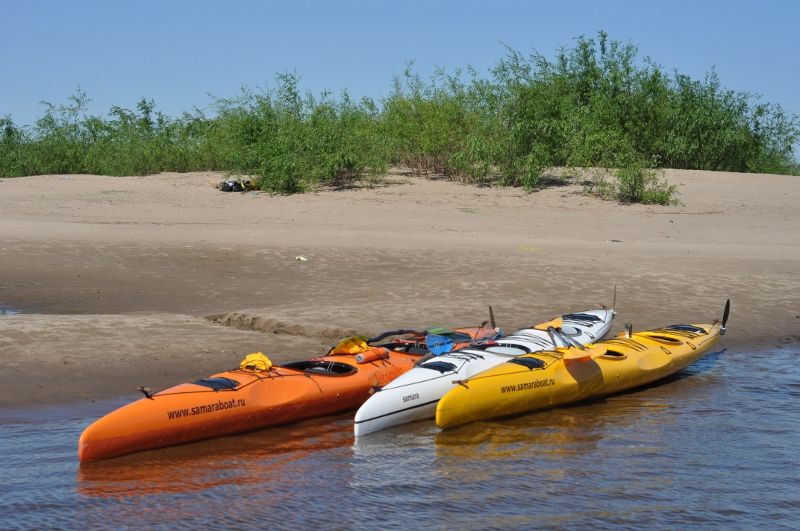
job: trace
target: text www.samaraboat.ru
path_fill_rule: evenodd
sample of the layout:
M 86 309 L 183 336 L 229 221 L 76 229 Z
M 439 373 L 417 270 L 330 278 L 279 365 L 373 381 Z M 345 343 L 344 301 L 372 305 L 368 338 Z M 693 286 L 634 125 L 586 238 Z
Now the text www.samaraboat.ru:
M 505 393 L 522 391 L 526 391 L 543 387 L 547 387 L 555 385 L 555 380 L 551 378 L 547 378 L 549 379 L 544 379 L 527 382 L 509 386 L 501 386 L 501 393 Z
M 209 413 L 245 406 L 246 404 L 244 399 L 233 399 L 225 401 L 218 401 L 214 403 L 169 411 L 167 413 L 168 419 L 175 419 L 202 414 Z

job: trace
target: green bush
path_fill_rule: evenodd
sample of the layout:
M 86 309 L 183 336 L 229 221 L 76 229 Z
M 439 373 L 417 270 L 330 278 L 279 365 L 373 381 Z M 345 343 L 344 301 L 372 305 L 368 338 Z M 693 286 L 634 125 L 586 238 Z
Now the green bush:
M 792 149 L 800 138 L 800 121 L 775 105 L 761 102 L 751 94 L 724 89 L 713 69 L 700 81 L 677 72 L 669 73 L 650 59 L 639 60 L 636 45 L 614 41 L 601 31 L 596 38 L 579 37 L 574 47 L 560 49 L 552 59 L 536 53 L 527 57 L 511 49 L 485 77 L 470 69 L 449 74 L 441 70 L 425 81 L 408 64 L 389 95 L 377 103 L 369 98 L 355 103 L 345 92 L 337 98 L 326 92 L 317 97 L 300 92 L 297 73 L 278 74 L 274 87 L 256 91 L 244 90 L 237 97 L 213 100 L 211 117 L 196 111 L 173 119 L 158 112 L 153 101 L 141 99 L 134 110 L 113 107 L 105 118 L 87 114 L 88 97 L 79 90 L 62 105 L 47 104 L 44 115 L 30 128 L 18 127 L 9 116 L 0 120 L 0 176 L 54 173 L 148 174 L 164 171 L 217 170 L 254 177 L 262 189 L 278 193 L 298 193 L 321 186 L 346 187 L 386 171 L 390 163 L 404 165 L 420 175 L 436 175 L 464 182 L 489 183 L 535 189 L 546 167 L 616 167 L 615 181 L 595 188 L 624 202 L 670 203 L 675 192 L 652 171 L 662 167 L 773 173 L 799 173 Z
M 220 153 L 219 158 L 229 172 L 256 176 L 260 187 L 265 190 L 277 193 L 298 193 L 319 185 L 342 187 L 349 186 L 366 174 L 377 174 L 387 171 L 389 154 L 381 133 L 380 115 L 373 102 L 368 99 L 356 104 L 345 92 L 338 100 L 325 93 L 318 100 L 310 95 L 302 96 L 298 90 L 299 78 L 296 74 L 282 74 L 274 89 L 254 93 L 246 91 L 236 99 L 221 99 L 216 102 L 217 115 L 210 135 Z
M 640 162 L 633 162 L 616 170 L 615 175 L 617 182 L 614 191 L 614 197 L 621 202 L 630 203 L 638 203 L 667 205 L 674 202 L 675 186 L 667 184 L 664 180 L 659 177 L 655 170 L 646 167 Z
M 495 112 L 496 101 L 495 86 L 479 78 L 472 69 L 465 75 L 460 71 L 450 76 L 440 69 L 426 84 L 408 65 L 402 77 L 395 78 L 393 93 L 383 102 L 382 119 L 386 136 L 391 149 L 391 162 L 409 167 L 418 174 L 444 176 L 464 182 L 485 182 L 493 171 L 499 139 L 499 129 Z

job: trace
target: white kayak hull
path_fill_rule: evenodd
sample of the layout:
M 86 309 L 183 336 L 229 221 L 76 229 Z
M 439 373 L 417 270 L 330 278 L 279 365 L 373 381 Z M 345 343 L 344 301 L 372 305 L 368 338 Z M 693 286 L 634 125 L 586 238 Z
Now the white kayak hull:
M 614 314 L 613 310 L 601 309 L 562 315 L 561 335 L 533 328 L 521 330 L 493 342 L 488 346 L 472 347 L 445 354 L 426 360 L 389 383 L 370 397 L 356 413 L 354 421 L 354 435 L 358 437 L 394 426 L 414 421 L 434 418 L 438 401 L 460 381 L 505 362 L 512 358 L 526 353 L 547 350 L 560 346 L 567 346 L 568 340 L 583 344 L 599 340 L 611 330 Z

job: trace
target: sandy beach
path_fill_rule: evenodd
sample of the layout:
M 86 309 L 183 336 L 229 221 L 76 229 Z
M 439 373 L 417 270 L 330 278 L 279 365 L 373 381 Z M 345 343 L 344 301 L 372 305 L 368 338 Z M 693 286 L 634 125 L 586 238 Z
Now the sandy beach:
M 212 186 L 224 176 L 213 173 L 165 174 L 144 177 L 42 176 L 0 180 L 0 307 L 22 312 L 0 317 L 0 406 L 87 400 L 132 394 L 140 384 L 156 389 L 236 366 L 245 353 L 261 350 L 278 362 L 314 357 L 341 336 L 357 331 L 368 334 L 396 327 L 420 328 L 431 325 L 476 325 L 486 318 L 491 303 L 500 325 L 508 331 L 568 311 L 610 305 L 614 283 L 618 290 L 616 331 L 627 321 L 639 328 L 682 322 L 708 322 L 720 316 L 726 297 L 733 306 L 726 343 L 756 347 L 800 344 L 800 177 L 670 170 L 665 177 L 679 188 L 679 206 L 622 205 L 588 196 L 574 180 L 530 194 L 517 189 L 480 188 L 393 172 L 377 186 L 292 196 L 271 196 L 265 193 L 221 193 Z

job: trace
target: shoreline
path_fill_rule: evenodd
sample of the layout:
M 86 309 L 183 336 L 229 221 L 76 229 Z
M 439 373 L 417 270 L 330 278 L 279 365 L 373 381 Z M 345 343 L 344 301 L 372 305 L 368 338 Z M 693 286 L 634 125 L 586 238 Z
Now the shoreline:
M 67 331 L 70 341 L 82 342 L 83 349 L 60 357 L 47 365 L 39 374 L 26 362 L 23 349 L 20 357 L 4 360 L 18 378 L 2 378 L 4 391 L 0 396 L 0 411 L 22 410 L 31 407 L 108 402 L 128 397 L 136 398 L 138 385 L 149 387 L 155 391 L 233 368 L 248 352 L 263 351 L 277 364 L 306 359 L 321 355 L 336 341 L 332 337 L 345 337 L 356 331 L 310 325 L 306 333 L 302 324 L 273 322 L 273 329 L 294 328 L 295 333 L 271 332 L 269 326 L 263 331 L 240 329 L 186 316 L 69 316 L 20 314 L 7 318 L 27 322 L 21 325 L 40 333 L 44 326 L 30 321 L 60 320 L 56 337 L 44 337 L 35 349 L 27 349 L 39 355 L 59 343 Z M 800 345 L 800 334 L 791 334 L 759 337 L 729 322 L 728 331 L 717 350 L 737 352 L 770 350 Z M 168 339 L 162 335 L 166 326 L 186 343 L 180 347 L 168 346 Z M 143 338 L 136 345 L 124 345 L 132 329 L 139 329 Z M 98 331 L 107 336 L 109 326 L 126 328 L 120 336 L 97 339 Z M 116 360 L 90 355 L 92 351 L 107 353 L 109 344 L 117 349 Z M 609 337 L 624 332 L 624 316 L 619 314 Z M 8 334 L 9 328 L 19 328 L 20 322 L 0 321 L 0 334 Z M 54 384 L 54 378 L 70 377 L 68 383 Z M 657 324 L 640 327 L 634 323 L 635 330 L 661 326 Z M 321 329 L 326 336 L 315 335 Z M 154 326 L 154 317 L 161 322 Z M 259 319 L 257 315 L 245 317 Z
M 707 323 L 720 316 L 726 298 L 733 300 L 727 345 L 738 349 L 771 348 L 800 341 L 800 177 L 667 170 L 666 179 L 679 187 L 681 206 L 621 205 L 584 195 L 580 184 L 569 182 L 530 194 L 514 189 L 483 188 L 392 173 L 386 186 L 292 196 L 222 193 L 212 187 L 219 173 L 165 174 L 147 177 L 43 176 L 0 180 L 0 306 L 24 311 L 0 317 L 0 351 L 8 369 L 0 373 L 0 407 L 109 398 L 141 385 L 159 388 L 202 377 L 234 366 L 247 353 L 261 350 L 279 363 L 316 356 L 343 334 L 407 327 L 479 325 L 491 305 L 506 332 L 561 313 L 610 305 L 614 283 L 618 291 L 616 333 L 629 321 L 637 330 L 681 322 Z M 263 333 L 210 323 L 206 316 L 238 314 L 240 321 L 261 323 Z

